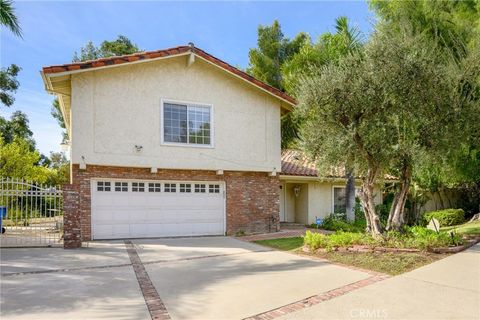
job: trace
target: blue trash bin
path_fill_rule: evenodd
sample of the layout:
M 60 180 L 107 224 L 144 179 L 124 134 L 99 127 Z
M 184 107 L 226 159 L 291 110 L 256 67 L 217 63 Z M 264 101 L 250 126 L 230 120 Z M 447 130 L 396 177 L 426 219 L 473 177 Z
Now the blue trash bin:
M 1 233 L 3 234 L 5 232 L 5 228 L 3 226 L 3 219 L 6 218 L 7 214 L 7 207 L 3 206 L 0 206 L 0 225 Z

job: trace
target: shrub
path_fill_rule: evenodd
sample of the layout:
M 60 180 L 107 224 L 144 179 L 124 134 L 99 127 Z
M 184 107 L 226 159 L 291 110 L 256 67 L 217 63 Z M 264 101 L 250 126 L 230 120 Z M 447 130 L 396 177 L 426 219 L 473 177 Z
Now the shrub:
M 452 245 L 458 245 L 463 243 L 461 236 L 455 233 L 437 232 L 419 226 L 413 227 L 406 227 L 403 232 L 391 231 L 385 234 L 383 238 L 375 239 L 368 234 L 355 232 L 344 232 L 340 231 L 330 235 L 326 235 L 307 231 L 304 237 L 304 245 L 308 246 L 311 250 L 315 250 L 321 248 L 331 251 L 337 247 L 349 247 L 355 245 L 378 246 L 394 248 L 411 248 L 423 250 L 429 248 L 446 247 Z
M 388 206 L 384 204 L 377 204 L 375 207 L 376 212 L 378 215 L 382 224 L 383 225 L 385 226 L 388 220 L 389 213 L 389 209 L 390 210 Z
M 323 248 L 329 251 L 336 247 L 346 247 L 354 245 L 370 245 L 375 243 L 375 240 L 370 235 L 354 232 L 338 232 L 334 234 L 330 235 L 326 235 L 307 231 L 304 237 L 304 245 L 308 246 L 312 250 Z
M 311 250 L 315 250 L 319 248 L 322 248 L 326 246 L 326 235 L 318 233 L 313 233 L 310 231 L 306 231 L 304 238 L 304 245 L 308 246 Z
M 360 222 L 357 226 L 357 224 L 349 223 L 341 219 L 335 218 L 337 217 L 332 214 L 325 218 L 322 222 L 322 223 L 321 227 L 326 230 L 336 231 L 355 232 L 360 232 L 364 230 L 364 225 L 363 228 Z
M 455 233 L 438 232 L 419 226 L 412 227 L 405 227 L 403 233 L 395 231 L 391 231 L 386 234 L 383 240 L 381 240 L 381 245 L 386 247 L 403 248 L 413 248 L 423 250 L 428 248 L 445 247 L 452 245 L 458 245 L 463 243 L 461 236 Z
M 349 232 L 338 232 L 328 236 L 327 239 L 327 244 L 325 248 L 329 251 L 335 247 L 346 247 L 354 245 L 370 245 L 375 243 L 375 240 L 369 235 L 361 233 Z
M 461 236 L 455 233 L 439 232 L 434 231 L 423 227 L 417 226 L 406 228 L 407 232 L 411 234 L 410 241 L 410 246 L 421 249 L 429 248 L 434 247 L 445 247 L 445 246 L 462 244 L 463 242 Z
M 433 218 L 438 219 L 440 226 L 450 226 L 464 223 L 465 219 L 465 215 L 463 209 L 445 209 L 436 211 L 428 212 L 424 214 L 424 218 L 427 223 Z

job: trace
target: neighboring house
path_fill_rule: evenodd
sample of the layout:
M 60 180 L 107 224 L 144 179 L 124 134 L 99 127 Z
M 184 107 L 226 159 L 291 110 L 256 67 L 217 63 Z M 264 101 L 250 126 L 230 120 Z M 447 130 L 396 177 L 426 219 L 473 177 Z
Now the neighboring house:
M 342 213 L 346 212 L 345 191 L 346 180 L 344 170 L 337 169 L 332 171 L 329 175 L 319 175 L 315 163 L 306 158 L 301 152 L 293 150 L 284 150 L 282 153 L 282 173 L 280 176 L 280 221 L 308 224 L 315 223 L 317 217 L 322 219 L 333 213 Z M 375 196 L 374 200 L 376 204 L 382 203 L 382 199 L 381 184 L 374 189 Z M 384 179 L 387 181 L 394 182 L 395 178 L 387 175 Z M 361 184 L 360 179 L 356 179 L 356 187 L 359 188 Z
M 215 235 L 275 231 L 279 227 L 281 152 L 280 118 L 282 114 L 291 111 L 295 103 L 293 98 L 199 49 L 191 45 L 162 50 L 42 68 L 42 75 L 47 91 L 58 96 L 70 139 L 71 184 L 65 187 L 64 247 L 78 247 L 82 240 L 174 236 Z

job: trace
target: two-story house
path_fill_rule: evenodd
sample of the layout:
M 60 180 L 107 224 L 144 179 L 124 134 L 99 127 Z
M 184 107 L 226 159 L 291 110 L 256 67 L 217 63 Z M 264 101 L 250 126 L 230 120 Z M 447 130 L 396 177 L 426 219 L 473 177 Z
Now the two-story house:
M 163 50 L 48 67 L 44 67 L 41 73 L 47 90 L 58 97 L 70 140 L 71 184 L 65 191 L 65 247 L 77 247 L 81 240 L 127 238 L 234 234 L 238 232 L 265 232 L 278 230 L 280 203 L 279 174 L 281 170 L 280 115 L 292 109 L 295 103 L 293 98 L 203 51 L 190 45 Z
M 64 190 L 64 247 L 79 247 L 82 240 L 213 235 L 277 231 L 280 221 L 310 224 L 334 212 L 345 211 L 345 175 L 337 170 L 327 176 L 319 176 L 314 164 L 297 151 L 281 150 L 281 116 L 296 106 L 293 98 L 190 44 L 169 49 L 47 67 L 41 72 L 47 91 L 58 97 L 70 140 L 71 182 Z M 377 189 L 376 203 L 381 203 L 381 192 Z

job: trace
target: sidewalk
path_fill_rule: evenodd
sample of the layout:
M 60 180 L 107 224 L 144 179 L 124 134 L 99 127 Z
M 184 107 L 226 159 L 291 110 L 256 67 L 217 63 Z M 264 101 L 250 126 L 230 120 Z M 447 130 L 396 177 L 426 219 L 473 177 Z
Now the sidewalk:
M 299 311 L 285 315 L 282 319 L 421 319 L 433 319 L 437 320 L 446 319 L 480 319 L 480 243 L 469 249 L 405 274 L 385 280 L 339 297 Z

